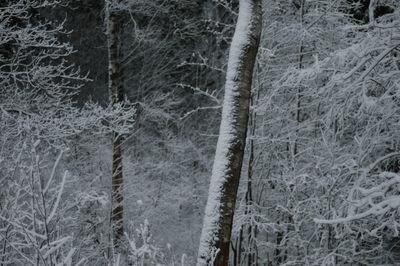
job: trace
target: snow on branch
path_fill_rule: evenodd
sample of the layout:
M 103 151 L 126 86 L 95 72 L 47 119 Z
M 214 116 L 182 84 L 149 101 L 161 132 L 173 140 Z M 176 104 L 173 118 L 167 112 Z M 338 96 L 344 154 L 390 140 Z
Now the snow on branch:
M 187 84 L 183 84 L 181 83 L 176 85 L 182 88 L 187 88 L 192 90 L 196 93 L 207 97 L 218 104 L 221 104 L 221 100 L 217 98 L 216 93 L 217 95 L 217 90 L 215 90 L 212 92 L 211 93 L 208 89 L 204 90 L 200 88 L 196 87 Z
M 46 219 L 46 223 L 49 223 L 54 217 L 56 213 L 59 206 L 60 200 L 61 200 L 61 196 L 64 190 L 65 185 L 67 176 L 68 176 L 68 171 L 65 171 L 63 176 L 62 181 L 58 190 L 57 197 L 55 202 L 52 208 L 50 213 Z
M 184 120 L 188 118 L 190 116 L 197 112 L 207 110 L 213 110 L 220 109 L 223 107 L 220 105 L 218 106 L 211 106 L 199 107 L 195 109 L 188 112 L 181 117 L 180 116 L 180 120 Z
M 315 218 L 313 222 L 321 224 L 332 224 L 345 223 L 365 218 L 372 215 L 383 215 L 391 211 L 400 207 L 400 195 L 393 195 L 392 191 L 397 190 L 400 185 L 400 175 L 390 172 L 382 172 L 376 177 L 384 180 L 379 184 L 369 188 L 357 187 L 355 189 L 358 199 L 353 199 L 349 202 L 348 211 L 348 215 L 344 217 L 338 217 L 330 219 L 321 219 Z

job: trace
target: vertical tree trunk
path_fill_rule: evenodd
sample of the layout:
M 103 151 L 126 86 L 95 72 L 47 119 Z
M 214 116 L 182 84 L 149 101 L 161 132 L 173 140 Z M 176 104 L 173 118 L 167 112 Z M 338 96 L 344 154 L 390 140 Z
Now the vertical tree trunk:
M 123 77 L 120 62 L 120 38 L 122 30 L 122 19 L 112 7 L 112 0 L 106 1 L 108 49 L 109 59 L 109 92 L 111 96 L 111 103 L 114 105 L 123 102 Z M 122 147 L 123 137 L 118 132 L 114 132 L 112 138 L 113 151 L 112 172 L 112 211 L 111 215 L 112 237 L 114 250 L 118 252 L 123 234 L 123 183 L 122 160 Z
M 294 156 L 295 158 L 298 153 L 298 141 L 297 137 L 299 129 L 299 126 L 302 121 L 301 114 L 301 109 L 302 93 L 303 93 L 302 89 L 302 85 L 299 85 L 297 88 L 296 100 L 297 104 L 296 111 L 296 122 L 297 124 L 296 137 L 294 145 L 293 158 Z M 304 48 L 303 39 L 301 38 L 300 40 L 298 52 L 298 69 L 301 70 L 303 69 Z M 302 0 L 300 4 L 300 23 L 302 30 L 304 26 L 304 22 L 305 0 Z
M 249 104 L 251 92 L 253 70 L 261 34 L 262 16 L 261 0 L 239 0 L 239 15 L 233 39 L 231 44 L 225 88 L 225 93 L 220 131 L 214 163 L 200 244 L 197 265 L 201 266 L 214 264 L 220 266 L 228 265 L 232 224 L 235 207 L 236 197 L 243 160 L 249 114 Z
M 246 215 L 252 216 L 253 208 L 253 191 L 252 193 L 253 181 L 254 166 L 255 156 L 255 147 L 253 138 L 255 135 L 257 115 L 253 107 L 250 112 L 249 119 L 249 127 L 250 137 L 248 145 L 249 145 L 248 152 L 249 150 L 249 155 L 247 177 L 248 178 L 247 183 L 247 189 L 245 198 L 246 206 Z M 254 257 L 255 253 L 253 249 L 254 236 L 253 233 L 255 229 L 251 223 L 247 225 L 247 258 L 247 265 L 249 266 L 253 265 Z M 259 97 L 259 90 L 250 98 L 250 107 L 254 106 Z

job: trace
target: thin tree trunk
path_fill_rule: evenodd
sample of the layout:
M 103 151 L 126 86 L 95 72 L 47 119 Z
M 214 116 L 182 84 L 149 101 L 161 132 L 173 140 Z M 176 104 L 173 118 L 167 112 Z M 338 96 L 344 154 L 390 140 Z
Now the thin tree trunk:
M 237 256 L 234 256 L 234 264 L 235 266 L 237 265 L 239 266 L 241 263 L 242 256 L 242 252 L 243 234 L 243 226 L 242 224 L 239 233 L 238 243 L 236 252 Z
M 296 101 L 297 101 L 296 120 L 297 125 L 296 134 L 296 138 L 294 146 L 294 156 L 295 158 L 298 153 L 298 141 L 297 137 L 299 129 L 299 126 L 302 121 L 301 114 L 301 108 L 302 92 L 302 88 L 300 84 L 297 88 Z M 304 54 L 303 56 L 304 50 L 303 37 L 301 37 L 299 45 L 298 54 L 299 52 L 298 63 L 298 69 L 301 70 L 303 69 L 303 62 Z M 304 10 L 305 0 L 301 0 L 300 13 L 300 24 L 303 29 L 304 23 Z
M 237 237 L 235 243 L 235 247 L 232 246 L 233 256 L 233 266 L 236 266 L 240 265 L 240 257 L 241 253 L 240 253 L 242 238 L 242 227 L 239 233 L 239 237 Z
M 252 82 L 253 70 L 260 40 L 262 19 L 261 8 L 261 0 L 239 0 L 239 16 L 231 46 L 226 81 L 224 102 L 219 136 L 214 163 L 200 244 L 197 265 L 213 265 L 224 266 L 228 265 L 232 225 L 237 193 L 243 160 L 249 115 L 249 106 Z
M 112 0 L 106 1 L 107 11 L 107 28 L 108 42 L 109 64 L 109 92 L 111 96 L 111 100 L 112 106 L 123 102 L 123 77 L 120 62 L 121 55 L 120 52 L 120 37 L 122 30 L 122 19 L 112 7 Z M 118 252 L 123 235 L 123 183 L 122 160 L 122 147 L 123 137 L 117 132 L 113 132 L 112 140 L 113 150 L 112 173 L 112 209 L 111 218 L 113 249 Z
M 256 127 L 256 122 L 257 116 L 253 107 L 250 112 L 249 121 L 249 125 L 250 129 L 249 130 L 250 134 L 249 145 L 248 175 L 247 186 L 247 190 L 245 199 L 246 201 L 246 215 L 252 215 L 253 207 L 253 194 L 252 190 L 253 182 L 253 177 L 255 156 L 255 152 L 254 139 Z M 247 265 L 252 266 L 254 260 L 253 251 L 253 231 L 254 229 L 252 223 L 249 223 L 247 230 L 247 258 L 248 256 Z M 250 105 L 251 107 L 255 106 L 255 102 L 259 100 L 259 91 L 257 91 L 255 95 L 250 99 Z

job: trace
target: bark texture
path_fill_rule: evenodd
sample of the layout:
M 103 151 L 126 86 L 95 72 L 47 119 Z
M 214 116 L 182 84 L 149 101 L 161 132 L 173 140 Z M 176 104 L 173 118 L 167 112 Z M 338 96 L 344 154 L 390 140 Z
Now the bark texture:
M 111 97 L 112 106 L 113 105 L 123 102 L 123 77 L 120 62 L 120 38 L 122 30 L 122 19 L 117 12 L 113 10 L 111 1 L 107 3 L 107 17 L 108 15 L 107 26 L 109 63 L 109 90 Z M 112 211 L 111 215 L 112 235 L 114 249 L 118 252 L 123 236 L 123 183 L 122 160 L 122 147 L 123 137 L 118 132 L 114 132 L 112 141 L 113 147 L 112 176 Z
M 231 44 L 225 88 L 225 92 L 220 131 L 214 163 L 202 232 L 197 263 L 198 266 L 209 265 L 228 266 L 232 224 L 237 193 L 241 172 L 245 147 L 248 122 L 253 70 L 260 40 L 262 21 L 262 15 L 261 0 L 240 0 L 238 21 L 235 29 L 235 33 Z

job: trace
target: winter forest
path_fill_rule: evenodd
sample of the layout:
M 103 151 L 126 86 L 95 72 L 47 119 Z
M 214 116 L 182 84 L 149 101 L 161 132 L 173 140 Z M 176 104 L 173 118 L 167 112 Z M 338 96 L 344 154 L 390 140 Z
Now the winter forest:
M 27 266 L 152 266 L 335 266 L 400 265 L 400 0 L 0 0 L 0 265 Z

